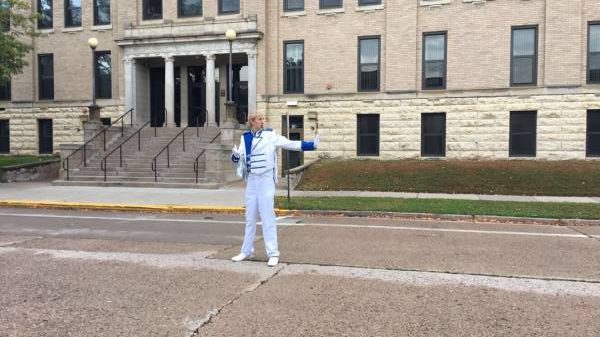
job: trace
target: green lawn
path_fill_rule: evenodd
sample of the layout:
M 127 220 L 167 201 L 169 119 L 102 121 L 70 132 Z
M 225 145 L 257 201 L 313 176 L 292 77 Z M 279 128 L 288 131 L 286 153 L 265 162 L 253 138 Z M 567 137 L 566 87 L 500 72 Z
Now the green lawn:
M 600 219 L 600 204 L 558 203 L 526 202 L 507 202 L 439 199 L 408 199 L 386 198 L 344 197 L 292 197 L 290 208 L 298 210 L 376 211 L 387 212 L 416 213 L 477 215 L 487 215 L 540 218 L 581 219 Z M 276 197 L 276 207 L 284 209 L 288 208 L 286 197 Z
M 11 166 L 32 163 L 41 162 L 54 159 L 58 159 L 60 157 L 54 156 L 47 155 L 49 156 L 0 156 L 0 168 L 8 166 Z
M 443 193 L 457 193 L 564 196 L 600 196 L 600 161 L 544 161 L 516 160 L 505 161 L 407 160 L 386 161 L 368 160 L 323 160 L 306 170 L 297 190 L 352 190 Z

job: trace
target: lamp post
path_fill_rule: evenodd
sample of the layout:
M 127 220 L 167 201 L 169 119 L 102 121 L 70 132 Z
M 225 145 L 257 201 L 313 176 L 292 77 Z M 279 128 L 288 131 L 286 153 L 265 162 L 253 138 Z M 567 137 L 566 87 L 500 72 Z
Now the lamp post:
M 229 104 L 230 103 L 232 102 L 232 82 L 233 78 L 232 67 L 232 44 L 235 39 L 237 35 L 234 29 L 228 29 L 225 34 L 225 36 L 229 43 L 229 79 L 228 83 L 229 87 L 228 98 L 227 100 Z
M 89 116 L 90 120 L 95 120 L 99 119 L 99 108 L 96 104 L 96 92 L 95 63 L 95 51 L 98 44 L 98 40 L 93 37 L 88 39 L 88 44 L 91 50 L 92 66 L 92 104 L 89 108 Z

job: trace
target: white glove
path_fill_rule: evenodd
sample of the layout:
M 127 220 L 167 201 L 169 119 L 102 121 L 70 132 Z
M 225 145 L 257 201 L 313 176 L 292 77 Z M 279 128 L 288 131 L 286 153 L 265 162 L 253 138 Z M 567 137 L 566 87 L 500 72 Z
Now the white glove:
M 234 145 L 232 149 L 232 154 L 233 156 L 238 158 L 240 157 L 240 153 L 238 148 L 237 145 Z
M 317 148 L 320 141 L 320 136 L 317 134 L 313 141 L 313 142 L 315 149 Z

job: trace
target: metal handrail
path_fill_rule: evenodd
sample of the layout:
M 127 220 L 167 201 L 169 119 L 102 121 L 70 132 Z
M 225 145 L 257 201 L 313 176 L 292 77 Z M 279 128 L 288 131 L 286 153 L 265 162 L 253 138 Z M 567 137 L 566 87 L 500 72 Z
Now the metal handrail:
M 171 144 L 182 134 L 183 146 L 183 152 L 185 152 L 185 132 L 190 126 L 188 122 L 188 125 L 168 142 L 158 153 L 153 159 L 151 165 L 152 170 L 154 173 L 155 178 L 155 182 L 157 182 L 158 172 L 157 159 L 166 149 L 167 153 L 167 167 L 170 167 L 170 151 L 169 149 Z M 199 137 L 199 116 L 196 116 L 196 136 Z
M 101 161 L 101 169 L 104 173 L 104 181 L 108 180 L 107 179 L 107 168 L 106 166 L 107 158 L 111 155 L 118 149 L 120 154 L 120 166 L 121 168 L 123 163 L 122 152 L 122 146 L 126 143 L 132 138 L 136 135 L 138 135 L 138 151 L 141 151 L 141 131 L 152 122 L 152 119 L 143 125 L 126 139 L 122 141 L 118 147 L 116 147 L 105 156 Z M 155 129 L 155 136 L 156 134 L 156 127 Z
M 195 177 L 196 185 L 198 182 L 199 164 L 199 158 L 205 153 L 206 149 L 203 149 L 200 153 L 196 158 L 194 162 L 194 167 Z M 220 130 L 217 135 L 208 143 L 211 144 L 212 144 L 221 134 Z
M 80 147 L 71 153 L 64 159 L 61 165 L 66 172 L 66 178 L 68 182 L 70 177 L 69 172 L 69 159 L 76 153 L 83 149 L 83 166 L 87 168 L 87 145 L 93 141 L 102 134 L 103 136 L 103 151 L 106 151 L 106 131 L 116 124 L 117 122 L 121 121 L 121 138 L 124 134 L 124 117 L 131 112 L 130 125 L 133 126 L 133 117 L 134 109 L 132 108 L 126 112 L 113 122 L 107 127 L 103 127 L 103 130 L 94 136 Z

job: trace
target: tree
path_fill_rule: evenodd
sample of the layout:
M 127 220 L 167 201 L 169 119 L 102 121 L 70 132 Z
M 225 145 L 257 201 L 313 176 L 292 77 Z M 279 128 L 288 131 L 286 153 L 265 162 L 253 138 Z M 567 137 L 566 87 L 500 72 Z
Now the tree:
M 22 73 L 23 67 L 27 66 L 28 64 L 25 58 L 32 49 L 32 45 L 26 42 L 39 34 L 35 30 L 37 15 L 32 13 L 30 6 L 25 0 L 0 0 L 0 84 L 9 82 L 12 75 Z

